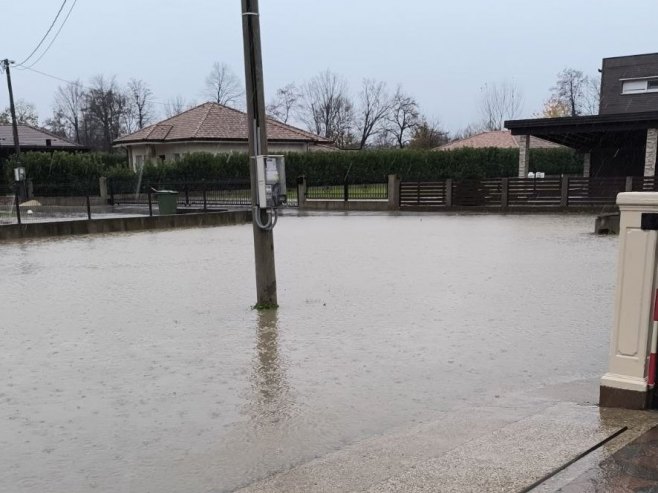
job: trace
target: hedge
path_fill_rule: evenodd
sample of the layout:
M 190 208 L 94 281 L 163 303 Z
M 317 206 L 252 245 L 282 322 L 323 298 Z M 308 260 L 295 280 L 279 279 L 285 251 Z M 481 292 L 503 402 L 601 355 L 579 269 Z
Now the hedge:
M 286 172 L 288 184 L 294 185 L 298 176 L 305 175 L 310 184 L 327 185 L 342 184 L 346 178 L 353 183 L 383 182 L 388 174 L 398 174 L 405 180 L 433 180 L 517 176 L 519 150 L 489 148 L 485 149 L 463 149 L 439 152 L 416 150 L 343 151 L 329 152 L 293 153 L 286 154 Z M 35 184 L 96 184 L 100 176 L 107 176 L 118 184 L 123 184 L 133 190 L 137 177 L 129 169 L 125 158 L 111 154 L 89 153 L 72 154 L 63 152 L 45 153 L 32 153 L 21 154 L 21 164 L 26 167 L 27 176 Z M 247 155 L 238 153 L 214 155 L 207 153 L 194 153 L 184 157 L 180 161 L 145 165 L 142 175 L 142 183 L 150 183 L 247 179 L 249 175 Z M 531 150 L 530 171 L 544 171 L 547 175 L 580 174 L 582 170 L 582 158 L 573 151 L 564 149 Z M 13 157 L 5 168 L 5 183 L 12 183 L 11 171 L 16 163 Z

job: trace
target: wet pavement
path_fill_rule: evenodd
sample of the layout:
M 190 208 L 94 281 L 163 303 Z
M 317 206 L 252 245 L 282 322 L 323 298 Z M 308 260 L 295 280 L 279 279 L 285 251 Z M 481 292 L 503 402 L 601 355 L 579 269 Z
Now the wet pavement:
M 590 408 L 596 401 L 596 379 L 605 371 L 615 276 L 616 238 L 592 236 L 592 216 L 331 215 L 282 218 L 275 232 L 280 309 L 275 313 L 255 313 L 251 226 L 243 226 L 86 237 L 1 244 L 0 264 L 2 315 L 0 322 L 0 491 L 48 492 L 125 491 L 231 491 L 381 438 L 402 449 L 392 436 L 419 436 L 414 430 L 435 429 L 441 440 L 405 442 L 411 461 L 391 455 L 391 469 L 361 480 L 362 490 L 464 444 L 568 402 L 584 407 L 593 424 L 579 428 L 594 441 L 619 426 L 602 427 Z M 582 447 L 574 441 L 563 457 Z
M 584 473 L 564 487 L 558 489 L 557 491 L 567 493 L 596 493 L 600 492 L 639 493 L 645 493 L 658 492 L 658 427 L 654 427 L 644 434 Z

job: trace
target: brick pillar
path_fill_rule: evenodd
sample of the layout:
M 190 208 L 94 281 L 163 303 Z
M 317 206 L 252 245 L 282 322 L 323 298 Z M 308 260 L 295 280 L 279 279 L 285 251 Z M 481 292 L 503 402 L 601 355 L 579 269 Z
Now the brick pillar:
M 656 166 L 656 160 L 658 145 L 658 129 L 652 128 L 647 130 L 646 150 L 645 157 L 645 161 L 644 176 L 655 176 Z
M 588 152 L 583 155 L 583 177 L 590 177 L 591 169 L 591 154 L 592 153 Z
M 519 158 L 519 178 L 526 178 L 528 174 L 529 170 L 530 150 L 530 135 L 520 135 Z

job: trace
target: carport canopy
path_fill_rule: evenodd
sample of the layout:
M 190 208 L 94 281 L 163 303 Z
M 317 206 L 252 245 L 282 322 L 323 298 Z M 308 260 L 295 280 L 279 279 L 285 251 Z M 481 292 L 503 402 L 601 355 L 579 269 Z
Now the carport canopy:
M 526 176 L 529 168 L 529 137 L 533 136 L 572 148 L 584 155 L 584 176 L 592 174 L 613 176 L 632 175 L 654 176 L 656 164 L 656 148 L 658 144 L 658 111 L 631 113 L 517 120 L 506 121 L 505 126 L 513 135 L 526 136 L 521 142 L 519 161 L 519 176 Z

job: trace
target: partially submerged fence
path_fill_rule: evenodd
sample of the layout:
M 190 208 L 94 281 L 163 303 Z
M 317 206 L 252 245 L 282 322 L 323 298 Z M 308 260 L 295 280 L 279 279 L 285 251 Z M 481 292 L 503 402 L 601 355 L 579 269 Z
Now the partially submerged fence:
M 404 181 L 400 182 L 400 208 L 463 208 L 476 207 L 488 209 L 526 208 L 531 209 L 592 208 L 615 206 L 617 194 L 627 191 L 658 191 L 658 181 L 653 177 L 610 177 L 598 178 L 568 177 L 529 178 L 506 178 L 475 180 L 448 180 L 432 182 Z

